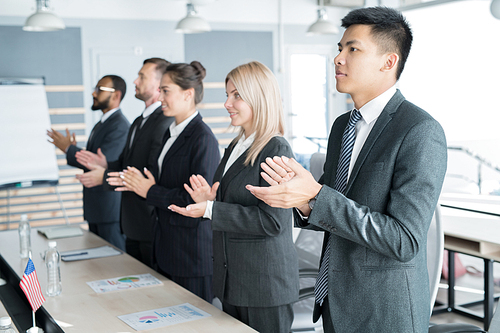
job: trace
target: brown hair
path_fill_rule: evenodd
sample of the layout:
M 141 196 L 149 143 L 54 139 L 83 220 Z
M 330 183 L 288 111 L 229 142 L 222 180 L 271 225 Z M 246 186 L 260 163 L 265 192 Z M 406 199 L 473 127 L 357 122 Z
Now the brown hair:
M 162 75 L 166 72 L 167 67 L 172 64 L 170 62 L 165 60 L 166 59 L 158 58 L 154 58 L 156 57 L 152 58 L 149 58 L 145 60 L 144 59 L 143 65 L 148 64 L 146 63 L 151 63 L 156 65 L 157 78 L 160 79 L 161 79 Z
M 195 92 L 195 105 L 200 103 L 202 101 L 204 93 L 203 86 L 203 80 L 206 75 L 206 71 L 199 61 L 194 61 L 189 64 L 185 63 L 181 63 L 171 64 L 167 69 L 165 73 L 169 75 L 170 78 L 173 82 L 184 90 L 187 90 L 193 88 Z

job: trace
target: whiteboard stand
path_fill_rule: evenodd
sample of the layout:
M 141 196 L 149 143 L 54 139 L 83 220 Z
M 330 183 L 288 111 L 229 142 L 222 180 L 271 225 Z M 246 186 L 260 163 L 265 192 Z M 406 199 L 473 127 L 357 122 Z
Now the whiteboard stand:
M 57 184 L 55 187 L 57 197 L 60 204 L 64 219 L 65 219 L 66 223 L 66 225 L 70 225 L 66 210 L 65 209 L 64 204 L 61 197 L 58 186 Z

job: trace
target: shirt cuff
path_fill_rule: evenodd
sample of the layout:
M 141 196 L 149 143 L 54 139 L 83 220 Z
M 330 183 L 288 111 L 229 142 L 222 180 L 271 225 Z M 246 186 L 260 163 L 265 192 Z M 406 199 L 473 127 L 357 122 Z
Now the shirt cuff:
M 204 213 L 203 218 L 212 219 L 212 213 L 214 201 L 207 200 L 207 203 L 206 208 Z
M 307 221 L 309 217 L 310 216 L 304 216 L 300 210 L 298 208 L 294 207 L 294 208 L 302 220 Z

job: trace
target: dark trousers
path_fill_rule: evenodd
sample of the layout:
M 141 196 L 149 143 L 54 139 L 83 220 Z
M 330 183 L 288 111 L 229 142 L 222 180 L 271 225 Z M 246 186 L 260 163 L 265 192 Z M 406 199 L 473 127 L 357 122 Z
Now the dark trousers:
M 140 241 L 131 239 L 127 237 L 125 243 L 126 252 L 133 257 L 148 266 L 152 268 L 152 241 Z
M 290 331 L 294 316 L 292 304 L 288 304 L 274 307 L 244 307 L 234 306 L 222 301 L 223 311 L 251 327 L 261 333 L 289 333 Z
M 90 231 L 102 238 L 116 247 L 125 252 L 125 236 L 122 234 L 119 221 L 116 222 L 106 223 L 88 223 Z
M 173 276 L 163 271 L 158 267 L 156 270 L 161 274 L 181 286 L 208 302 L 211 303 L 214 297 L 212 287 L 212 275 L 197 277 L 185 277 Z
M 321 313 L 323 325 L 323 329 L 324 333 L 335 333 L 335 331 L 329 308 L 328 297 L 326 297 L 323 302 L 321 309 Z

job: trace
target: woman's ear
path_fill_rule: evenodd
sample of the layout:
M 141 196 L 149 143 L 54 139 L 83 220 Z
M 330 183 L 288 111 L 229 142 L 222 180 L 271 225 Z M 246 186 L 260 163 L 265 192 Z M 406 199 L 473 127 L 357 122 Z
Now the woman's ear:
M 195 94 L 194 88 L 189 88 L 191 89 L 184 90 L 184 101 L 187 101 L 191 99 L 194 100 Z

